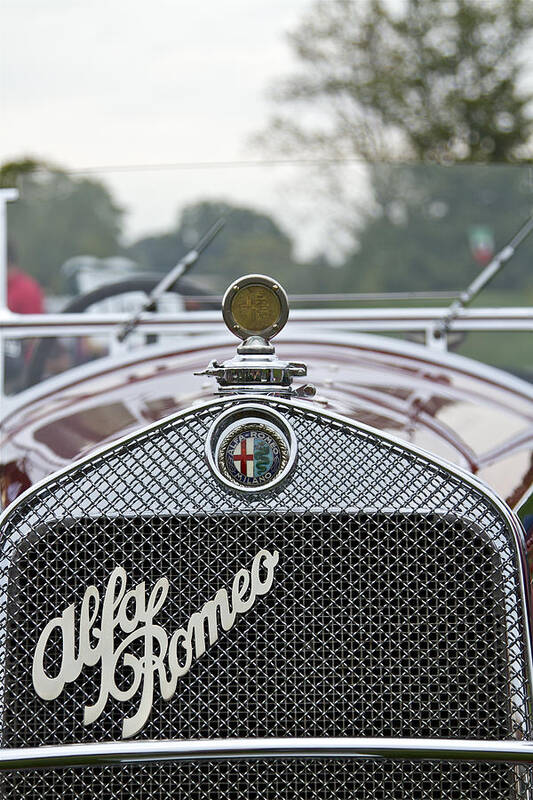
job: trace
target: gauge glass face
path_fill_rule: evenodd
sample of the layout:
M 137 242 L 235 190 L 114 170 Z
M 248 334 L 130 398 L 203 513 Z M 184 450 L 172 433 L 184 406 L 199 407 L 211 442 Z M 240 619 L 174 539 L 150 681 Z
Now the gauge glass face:
M 266 285 L 252 284 L 240 288 L 236 293 L 231 303 L 231 313 L 235 321 L 241 329 L 254 333 L 258 333 L 275 326 L 279 321 L 281 314 L 281 304 L 275 292 Z

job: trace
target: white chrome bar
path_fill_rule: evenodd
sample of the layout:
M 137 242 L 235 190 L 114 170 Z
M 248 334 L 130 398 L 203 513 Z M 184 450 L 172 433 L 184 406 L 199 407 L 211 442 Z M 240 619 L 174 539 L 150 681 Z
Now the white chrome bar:
M 263 758 L 377 758 L 412 760 L 444 760 L 522 763 L 533 763 L 533 741 L 488 741 L 433 739 L 363 738 L 267 738 L 258 739 L 132 741 L 128 741 L 0 749 L 0 770 L 13 770 L 35 768 L 101 765 L 113 763 L 129 763 L 142 761 Z
M 380 309 L 341 310 L 293 310 L 290 316 L 291 324 L 308 325 L 315 327 L 338 327 L 348 330 L 426 331 L 430 324 L 440 319 L 439 309 L 432 308 L 412 309 Z M 4 336 L 11 338 L 43 336 L 82 336 L 115 333 L 117 327 L 129 319 L 129 314 L 71 314 L 21 315 L 0 313 L 0 329 Z M 481 331 L 500 330 L 533 330 L 533 308 L 513 307 L 509 308 L 479 308 L 463 310 L 452 323 L 451 329 L 458 331 L 477 330 Z M 138 328 L 145 333 L 200 332 L 208 327 L 223 327 L 219 311 L 193 311 L 168 314 L 148 314 L 139 321 Z

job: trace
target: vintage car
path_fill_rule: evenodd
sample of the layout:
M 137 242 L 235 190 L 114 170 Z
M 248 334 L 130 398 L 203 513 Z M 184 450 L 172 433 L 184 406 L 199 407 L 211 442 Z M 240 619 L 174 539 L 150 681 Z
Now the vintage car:
M 526 509 L 533 476 L 533 388 L 523 380 L 435 347 L 348 331 L 356 317 L 346 312 L 299 312 L 293 330 L 282 333 L 289 309 L 283 288 L 271 278 L 250 274 L 229 285 L 222 311 L 231 334 L 202 335 L 113 355 L 52 378 L 4 402 L 1 449 L 3 515 L 0 521 L 1 798 L 279 798 L 505 800 L 532 797 L 532 660 L 525 533 L 515 512 Z M 4 332 L 60 335 L 65 325 L 78 334 L 112 328 L 101 318 L 27 319 L 4 317 Z M 213 321 L 215 313 L 198 311 L 168 319 L 138 318 L 141 330 L 154 333 L 181 323 L 186 331 Z M 392 319 L 399 328 L 431 328 L 435 310 L 422 309 Z M 494 324 L 494 314 L 456 311 L 451 330 Z

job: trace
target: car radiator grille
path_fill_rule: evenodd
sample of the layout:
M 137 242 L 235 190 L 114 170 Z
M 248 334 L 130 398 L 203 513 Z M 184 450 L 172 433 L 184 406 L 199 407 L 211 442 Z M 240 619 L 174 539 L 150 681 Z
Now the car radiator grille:
M 168 577 L 171 591 L 156 620 L 169 633 L 181 626 L 263 548 L 280 552 L 273 587 L 196 661 L 169 702 L 155 693 L 151 717 L 135 738 L 218 738 L 280 736 L 385 736 L 505 739 L 528 736 L 526 662 L 517 553 L 504 519 L 480 491 L 422 457 L 358 428 L 279 401 L 268 401 L 291 421 L 299 441 L 299 463 L 287 484 L 275 494 L 253 499 L 231 495 L 207 472 L 203 454 L 207 429 L 227 404 L 210 405 L 161 424 L 49 482 L 23 501 L 5 521 L 1 575 L 3 589 L 1 683 L 3 687 L 2 745 L 9 747 L 120 739 L 122 719 L 135 711 L 139 698 L 123 703 L 111 701 L 94 724 L 83 726 L 83 707 L 97 699 L 100 667 L 88 667 L 55 701 L 45 702 L 35 695 L 31 677 L 32 658 L 40 631 L 71 602 L 79 606 L 85 587 L 95 583 L 102 595 L 110 572 L 119 564 L 128 572 L 128 589 L 144 579 L 148 593 L 159 577 Z M 378 798 L 382 797 L 497 798 L 524 797 L 526 776 L 510 766 L 381 763 L 366 761 L 281 759 L 272 761 L 204 762 L 3 774 L 0 783 L 4 797 L 38 797 L 86 796 L 156 798 L 171 784 L 177 797 L 322 796 L 327 783 L 328 797 Z M 50 649 L 49 672 L 57 671 L 62 653 L 58 644 Z M 117 685 L 129 679 L 117 671 Z
M 473 764 L 424 764 L 409 762 L 371 761 L 281 759 L 273 761 L 259 759 L 255 761 L 206 762 L 173 764 L 141 764 L 116 767 L 84 768 L 69 771 L 51 770 L 13 774 L 4 779 L 4 797 L 20 800 L 26 798 L 48 800 L 135 800 L 141 798 L 183 800 L 314 800 L 454 800 L 496 800 L 526 797 L 526 774 L 511 776 L 509 768 L 501 765 Z

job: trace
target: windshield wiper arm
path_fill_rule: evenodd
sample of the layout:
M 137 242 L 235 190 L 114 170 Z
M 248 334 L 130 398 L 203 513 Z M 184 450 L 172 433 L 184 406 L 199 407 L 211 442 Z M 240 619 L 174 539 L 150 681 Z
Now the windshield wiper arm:
M 533 216 L 531 216 L 522 226 L 507 245 L 496 255 L 485 268 L 474 280 L 452 303 L 441 320 L 435 325 L 434 338 L 440 339 L 446 336 L 453 321 L 462 309 L 466 307 L 496 275 L 514 254 L 518 247 L 533 230 Z
M 161 280 L 154 288 L 140 307 L 122 327 L 117 334 L 118 341 L 123 342 L 137 326 L 143 313 L 153 311 L 160 297 L 174 285 L 196 262 L 201 254 L 225 225 L 225 218 L 221 217 L 215 222 L 198 242 Z

